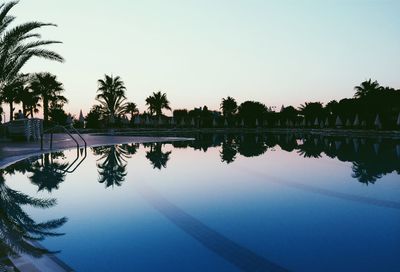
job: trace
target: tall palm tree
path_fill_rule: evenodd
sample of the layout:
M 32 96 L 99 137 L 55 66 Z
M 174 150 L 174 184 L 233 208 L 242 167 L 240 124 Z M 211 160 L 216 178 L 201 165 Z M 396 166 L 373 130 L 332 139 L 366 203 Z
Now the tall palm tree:
M 126 103 L 125 111 L 131 115 L 131 120 L 133 120 L 133 116 L 138 113 L 139 113 L 139 111 L 136 104 L 132 102 L 127 102 L 129 103 Z
M 43 46 L 60 43 L 59 41 L 45 40 L 41 40 L 41 36 L 37 33 L 33 32 L 43 27 L 50 26 L 57 26 L 53 24 L 37 22 L 28 22 L 10 28 L 10 24 L 15 20 L 15 16 L 9 15 L 10 10 L 19 2 L 17 1 L 0 4 L 0 87 L 1 90 L 6 83 L 12 81 L 26 63 L 33 57 L 39 57 L 51 60 L 62 62 L 64 61 L 62 57 L 53 51 L 43 48 Z
M 3 85 L 3 86 L 1 90 L 0 97 L 1 101 L 5 102 L 5 103 L 9 104 L 9 115 L 10 113 L 9 120 L 12 121 L 15 107 L 14 109 L 14 103 L 17 103 L 18 95 L 19 94 L 22 87 L 19 80 L 12 80 L 14 81 L 10 81 Z
M 370 79 L 366 81 L 365 81 L 360 84 L 360 86 L 355 86 L 354 88 L 356 92 L 354 96 L 354 98 L 360 98 L 364 97 L 371 92 L 379 90 L 382 88 L 377 81 L 373 81 Z
M 220 108 L 222 111 L 224 116 L 226 117 L 230 117 L 234 114 L 235 114 L 238 108 L 237 101 L 236 103 L 235 99 L 229 96 L 226 98 L 227 99 L 223 98 L 221 103 Z
M 62 83 L 58 81 L 56 76 L 46 72 L 47 73 L 39 73 L 35 74 L 31 84 L 31 88 L 35 93 L 41 97 L 43 108 L 44 123 L 48 125 L 49 117 L 49 109 L 55 107 L 59 103 L 63 104 L 67 102 L 67 99 L 63 96 L 61 94 L 64 90 Z
M 104 79 L 98 79 L 98 93 L 95 99 L 100 102 L 103 111 L 103 115 L 108 117 L 111 123 L 114 123 L 116 117 L 118 117 L 125 113 L 126 109 L 126 103 L 123 102 L 127 99 L 125 94 L 126 88 L 124 83 L 119 76 L 114 77 L 112 76 L 105 75 Z
M 166 93 L 161 93 L 160 91 L 158 92 L 153 92 L 152 96 L 147 97 L 145 101 L 151 115 L 156 114 L 156 116 L 161 116 L 162 114 L 162 109 L 171 110 L 170 105 L 169 107 L 170 102 L 168 101 Z

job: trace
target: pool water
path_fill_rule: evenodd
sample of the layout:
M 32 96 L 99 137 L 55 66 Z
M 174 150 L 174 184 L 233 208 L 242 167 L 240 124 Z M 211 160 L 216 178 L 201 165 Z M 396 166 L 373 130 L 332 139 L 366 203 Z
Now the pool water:
M 57 251 L 56 256 L 77 271 L 387 271 L 400 271 L 400 142 L 395 140 L 339 138 L 305 135 L 257 135 L 253 134 L 231 135 L 197 135 L 195 141 L 110 146 L 89 148 L 85 151 L 72 150 L 34 157 L 17 163 L 3 170 L 0 177 L 0 254 L 22 251 L 40 257 L 41 253 L 23 243 L 33 237 L 44 238 L 39 242 L 46 250 Z

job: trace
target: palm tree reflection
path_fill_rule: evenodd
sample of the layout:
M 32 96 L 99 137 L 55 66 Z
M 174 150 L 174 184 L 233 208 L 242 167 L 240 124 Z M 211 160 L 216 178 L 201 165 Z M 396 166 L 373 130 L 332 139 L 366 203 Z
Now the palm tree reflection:
M 220 153 L 221 160 L 222 162 L 226 162 L 228 164 L 232 163 L 236 159 L 237 149 L 233 139 L 233 137 L 229 136 L 228 135 L 226 140 L 222 142 L 222 145 Z
M 165 152 L 162 151 L 162 143 L 151 143 L 153 144 L 149 144 L 150 148 L 150 150 L 146 152 L 146 158 L 149 159 L 153 167 L 161 170 L 162 168 L 166 168 L 167 164 L 167 163 L 170 158 L 171 151 Z
M 53 231 L 63 225 L 68 221 L 65 217 L 44 222 L 38 223 L 25 212 L 22 206 L 30 206 L 36 208 L 46 209 L 56 205 L 56 199 L 43 199 L 32 197 L 20 192 L 13 190 L 6 185 L 3 170 L 0 174 L 0 257 L 1 263 L 6 261 L 9 257 L 16 256 L 19 254 L 27 254 L 36 257 L 40 257 L 44 254 L 53 253 L 46 249 L 35 245 L 34 241 L 39 241 L 50 236 L 59 236 L 64 234 Z
M 54 160 L 54 159 L 65 158 L 64 152 L 55 152 L 57 153 L 46 154 L 42 155 L 40 159 L 33 163 L 28 171 L 33 174 L 29 177 L 32 183 L 38 186 L 38 191 L 46 190 L 50 192 L 54 189 L 59 189 L 59 184 L 65 180 L 66 172 L 65 172 L 69 165 L 69 163 L 62 163 Z
M 106 188 L 111 187 L 117 186 L 121 186 L 124 181 L 127 174 L 127 159 L 132 155 L 137 152 L 138 145 L 134 144 L 126 144 L 122 145 L 111 146 L 101 147 L 96 147 L 92 148 L 94 155 L 100 155 L 100 157 L 97 161 L 97 164 L 99 176 L 99 183 L 104 183 Z

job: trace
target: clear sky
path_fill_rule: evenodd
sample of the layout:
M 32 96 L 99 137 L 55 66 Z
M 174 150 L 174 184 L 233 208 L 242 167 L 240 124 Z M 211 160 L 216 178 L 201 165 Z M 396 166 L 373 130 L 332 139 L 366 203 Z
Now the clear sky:
M 61 40 L 64 44 L 50 47 L 65 56 L 66 62 L 62 64 L 41 60 L 32 61 L 24 68 L 25 72 L 49 71 L 57 75 L 64 84 L 70 102 L 65 109 L 77 115 L 81 108 L 86 113 L 95 102 L 97 80 L 107 73 L 121 76 L 126 84 L 128 99 L 138 104 L 141 111 L 145 110 L 145 98 L 154 91 L 160 90 L 167 93 L 173 109 L 207 105 L 212 109 L 218 109 L 222 97 L 233 96 L 240 103 L 246 100 L 258 100 L 269 106 L 276 106 L 292 104 L 297 106 L 305 101 L 326 101 L 353 96 L 353 86 L 370 77 L 385 85 L 400 88 L 400 0 L 327 0 L 323 1 L 279 0 L 274 1 L 260 0 L 70 0 L 22 0 L 13 11 L 19 22 L 34 20 L 57 23 L 59 28 L 43 29 L 43 38 Z

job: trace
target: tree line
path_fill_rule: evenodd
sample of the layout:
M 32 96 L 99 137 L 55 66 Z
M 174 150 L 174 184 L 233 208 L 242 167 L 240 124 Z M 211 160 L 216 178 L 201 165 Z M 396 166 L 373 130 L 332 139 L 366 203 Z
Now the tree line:
M 147 111 L 140 113 L 135 103 L 126 101 L 126 89 L 121 78 L 105 75 L 105 78 L 98 81 L 99 85 L 96 100 L 100 103 L 92 107 L 86 118 L 88 128 L 125 127 L 187 127 L 200 128 L 223 127 L 250 128 L 265 127 L 300 128 L 329 128 L 400 129 L 400 90 L 389 87 L 381 87 L 377 81 L 368 80 L 363 82 L 358 86 L 354 87 L 355 93 L 352 98 L 345 98 L 339 101 L 334 100 L 324 104 L 320 102 L 306 102 L 299 107 L 289 106 L 282 106 L 280 110 L 276 111 L 261 102 L 255 101 L 246 101 L 240 104 L 232 97 L 228 96 L 221 101 L 219 110 L 209 110 L 207 106 L 191 109 L 178 109 L 172 110 L 166 93 L 156 92 L 146 98 Z M 172 117 L 165 116 L 162 110 L 172 111 Z

